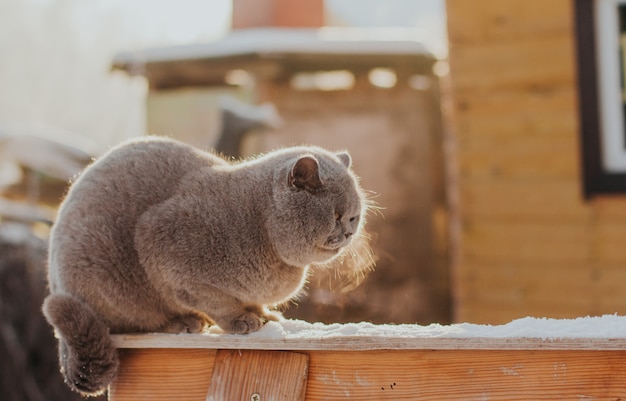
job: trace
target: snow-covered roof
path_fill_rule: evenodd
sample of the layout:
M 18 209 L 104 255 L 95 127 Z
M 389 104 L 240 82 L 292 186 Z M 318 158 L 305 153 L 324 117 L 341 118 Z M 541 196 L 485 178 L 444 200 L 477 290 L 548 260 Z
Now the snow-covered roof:
M 236 30 L 217 41 L 206 43 L 163 47 L 118 53 L 113 62 L 114 67 L 125 69 L 126 66 L 136 63 L 148 63 L 184 60 L 225 58 L 246 55 L 299 54 L 375 55 L 406 55 L 433 56 L 419 40 L 420 32 L 409 28 L 337 28 L 325 27 L 317 29 L 287 28 L 271 28 Z

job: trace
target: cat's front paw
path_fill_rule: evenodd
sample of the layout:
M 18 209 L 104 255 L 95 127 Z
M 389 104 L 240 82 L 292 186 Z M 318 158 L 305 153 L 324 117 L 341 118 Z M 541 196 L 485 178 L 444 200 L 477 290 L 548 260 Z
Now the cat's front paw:
M 225 329 L 231 333 L 238 334 L 245 334 L 258 331 L 264 324 L 264 320 L 260 316 L 253 312 L 246 312 L 231 321 L 229 327 Z
M 172 319 L 161 328 L 161 332 L 178 334 L 179 333 L 200 333 L 206 330 L 213 322 L 205 316 L 198 314 L 190 314 L 186 315 L 181 315 Z

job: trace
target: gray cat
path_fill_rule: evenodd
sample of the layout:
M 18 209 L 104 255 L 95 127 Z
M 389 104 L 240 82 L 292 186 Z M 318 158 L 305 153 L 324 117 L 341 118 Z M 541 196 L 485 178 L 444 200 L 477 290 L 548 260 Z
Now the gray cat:
M 200 332 L 214 323 L 227 333 L 247 333 L 259 330 L 266 321 L 279 319 L 280 315 L 268 309 L 292 299 L 303 289 L 309 265 L 325 263 L 337 258 L 361 234 L 367 204 L 357 179 L 350 169 L 351 161 L 349 153 L 332 153 L 317 147 L 286 148 L 249 161 L 230 163 L 219 157 L 169 139 L 150 137 L 130 141 L 113 149 L 85 170 L 73 184 L 61 206 L 50 237 L 48 280 L 51 293 L 44 302 L 43 311 L 58 336 L 61 369 L 70 387 L 86 395 L 102 393 L 116 374 L 118 359 L 110 334 L 124 332 Z

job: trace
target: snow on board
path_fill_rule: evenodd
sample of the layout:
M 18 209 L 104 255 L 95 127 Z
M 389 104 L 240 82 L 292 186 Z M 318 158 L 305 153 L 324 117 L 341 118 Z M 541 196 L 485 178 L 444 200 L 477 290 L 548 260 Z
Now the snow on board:
M 310 323 L 298 320 L 285 320 L 278 322 L 269 322 L 258 332 L 242 335 L 224 334 L 213 328 L 204 334 L 166 334 L 160 333 L 138 334 L 118 334 L 113 336 L 114 342 L 118 348 L 204 348 L 229 349 L 335 350 L 420 349 L 475 349 L 498 350 L 559 349 L 599 350 L 626 350 L 626 316 L 605 315 L 596 317 L 587 317 L 574 319 L 522 318 L 503 325 L 486 325 L 463 323 L 447 325 L 433 324 L 425 326 L 413 324 L 387 324 L 377 325 L 365 322 L 359 323 L 335 324 Z
M 467 323 L 444 325 L 434 323 L 426 326 L 411 324 L 389 324 L 377 325 L 365 322 L 359 323 L 335 324 L 310 323 L 299 320 L 286 320 L 279 322 L 268 322 L 260 331 L 247 335 L 253 338 L 282 339 L 318 339 L 347 336 L 351 337 L 426 338 L 529 338 L 548 340 L 566 338 L 626 338 L 626 316 L 610 315 L 595 317 L 585 317 L 573 319 L 556 319 L 528 317 L 516 320 L 504 325 L 483 325 Z

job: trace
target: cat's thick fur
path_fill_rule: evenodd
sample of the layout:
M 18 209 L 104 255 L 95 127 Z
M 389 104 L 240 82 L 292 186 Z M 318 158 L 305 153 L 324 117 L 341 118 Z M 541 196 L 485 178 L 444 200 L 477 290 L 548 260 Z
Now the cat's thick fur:
M 365 203 L 358 181 L 350 169 L 351 160 L 347 153 L 332 153 L 317 147 L 287 148 L 252 160 L 232 164 L 219 157 L 169 139 L 149 137 L 130 141 L 113 149 L 85 170 L 73 184 L 60 208 L 50 239 L 48 276 L 51 294 L 46 299 L 43 308 L 59 339 L 60 364 L 68 385 L 86 395 L 101 393 L 115 376 L 119 361 L 109 333 L 132 332 L 200 332 L 213 322 L 227 333 L 248 333 L 258 330 L 266 321 L 279 318 L 267 308 L 288 301 L 298 294 L 304 284 L 310 264 L 323 263 L 337 257 L 362 229 Z

